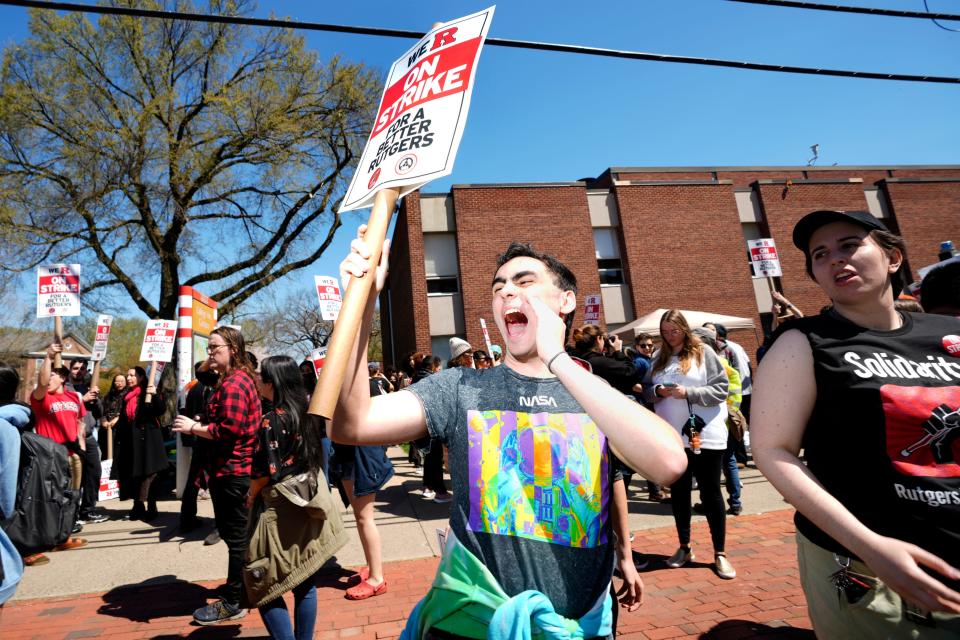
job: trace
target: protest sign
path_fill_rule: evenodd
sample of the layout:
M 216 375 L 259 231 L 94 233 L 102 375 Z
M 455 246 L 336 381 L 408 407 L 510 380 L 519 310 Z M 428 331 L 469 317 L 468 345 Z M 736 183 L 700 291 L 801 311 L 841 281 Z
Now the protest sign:
M 584 324 L 593 325 L 600 325 L 600 312 L 602 301 L 599 294 L 585 296 L 585 301 Z
M 372 132 L 339 212 L 371 206 L 375 192 L 386 187 L 398 189 L 401 197 L 432 180 L 452 173 L 454 161 L 466 121 L 479 55 L 494 13 L 494 6 L 485 10 L 436 26 L 394 62 L 389 71 Z
M 346 293 L 336 326 L 328 345 L 331 355 L 311 397 L 309 413 L 331 418 L 345 376 L 348 359 L 359 329 L 393 211 L 399 196 L 422 186 L 431 180 L 451 173 L 456 152 L 465 124 L 479 53 L 494 13 L 489 9 L 448 23 L 436 25 L 391 67 L 372 132 L 339 211 L 343 212 L 373 205 L 364 237 L 370 248 L 368 277 L 356 277 Z
M 315 286 L 317 291 L 322 320 L 333 321 L 337 320 L 342 303 L 342 299 L 339 286 L 338 279 L 327 276 L 315 276 Z
M 327 347 L 321 347 L 312 351 L 310 355 L 310 360 L 313 364 L 316 375 L 319 377 L 325 362 L 327 351 Z
M 153 386 L 157 373 L 157 362 L 166 363 L 172 360 L 177 330 L 177 322 L 173 320 L 148 320 L 140 356 L 140 361 L 150 361 L 151 363 L 148 375 L 148 387 Z M 148 403 L 152 401 L 152 393 L 147 393 L 145 399 Z M 159 369 L 162 373 L 162 364 Z
M 171 362 L 176 337 L 177 323 L 173 320 L 148 320 L 140 356 L 140 361 L 156 361 Z
M 119 498 L 119 487 L 118 480 L 110 479 L 113 459 L 111 455 L 110 459 L 101 460 L 101 473 L 98 497 L 98 501 L 102 501 Z
M 101 366 L 101 362 L 105 358 L 113 316 L 102 314 L 98 316 L 96 334 L 91 355 L 91 359 L 94 363 L 90 387 L 96 390 L 99 386 Z
M 776 247 L 773 239 L 767 238 L 747 241 L 751 260 L 754 268 L 753 278 L 781 277 L 782 273 Z
M 98 316 L 97 323 L 96 334 L 91 356 L 91 360 L 98 362 L 103 360 L 106 354 L 113 317 L 109 315 L 102 314 Z
M 48 317 L 77 316 L 81 315 L 80 302 L 81 282 L 80 284 L 81 264 L 52 264 L 38 267 L 37 274 L 37 317 Z

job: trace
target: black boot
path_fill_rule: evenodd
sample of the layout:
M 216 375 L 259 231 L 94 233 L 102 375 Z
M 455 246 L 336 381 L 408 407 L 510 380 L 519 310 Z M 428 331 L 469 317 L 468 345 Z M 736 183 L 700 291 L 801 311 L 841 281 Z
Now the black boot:
M 142 519 L 147 522 L 151 522 L 158 517 L 158 511 L 157 506 L 155 500 L 149 500 L 147 509 Z
M 144 504 L 139 500 L 134 500 L 134 505 L 130 512 L 124 517 L 124 520 L 138 520 L 142 519 L 146 512 L 144 508 Z

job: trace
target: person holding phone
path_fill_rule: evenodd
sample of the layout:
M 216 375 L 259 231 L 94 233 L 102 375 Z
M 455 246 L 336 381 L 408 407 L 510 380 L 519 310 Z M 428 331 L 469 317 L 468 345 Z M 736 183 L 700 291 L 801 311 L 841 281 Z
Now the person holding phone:
M 666 564 L 672 568 L 680 567 L 695 559 L 690 543 L 691 538 L 692 480 L 696 478 L 714 549 L 714 568 L 718 576 L 725 579 L 734 579 L 737 573 L 725 555 L 726 513 L 720 487 L 722 458 L 727 446 L 726 399 L 728 392 L 728 379 L 720 359 L 693 334 L 680 310 L 667 310 L 660 319 L 660 329 L 663 345 L 656 355 L 645 389 L 645 396 L 655 403 L 655 412 L 682 434 L 688 460 L 687 470 L 671 487 L 671 503 L 680 546 Z M 704 422 L 699 438 L 699 447 L 682 430 L 693 413 Z

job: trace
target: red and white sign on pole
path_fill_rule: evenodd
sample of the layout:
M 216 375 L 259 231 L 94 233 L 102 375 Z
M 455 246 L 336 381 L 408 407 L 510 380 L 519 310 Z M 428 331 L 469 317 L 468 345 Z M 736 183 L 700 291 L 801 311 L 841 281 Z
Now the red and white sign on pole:
M 601 295 L 587 295 L 585 301 L 584 324 L 599 325 L 600 323 Z
M 780 263 L 774 241 L 773 239 L 767 238 L 766 239 L 748 240 L 747 242 L 750 255 L 753 265 L 755 278 L 776 277 L 781 277 L 782 273 Z
M 314 366 L 315 372 L 318 378 L 323 367 L 327 353 L 327 347 L 321 347 L 312 351 L 310 355 L 310 359 Z
M 342 297 L 338 282 L 336 278 L 325 276 L 315 276 L 315 284 L 318 296 L 322 320 L 335 321 L 337 318 L 342 305 Z
M 98 501 L 103 501 L 113 499 L 119 498 L 119 485 L 118 480 L 110 479 L 113 459 L 101 460 L 101 473 L 98 497 Z
M 109 315 L 102 314 L 98 316 L 96 334 L 91 356 L 91 361 L 100 361 L 104 360 L 107 350 L 108 343 L 113 317 Z
M 339 211 L 342 212 L 371 206 L 376 192 L 384 187 L 398 189 L 401 197 L 432 180 L 452 173 L 454 161 L 466 121 L 479 55 L 493 17 L 494 6 L 482 11 L 436 26 L 396 61 L 390 68 L 372 132 Z
M 176 339 L 177 325 L 176 320 L 148 320 L 139 361 L 164 362 L 172 362 L 173 351 Z
M 493 360 L 492 344 L 490 338 L 489 332 L 487 328 L 485 320 L 481 317 L 480 323 L 487 351 L 488 356 Z
M 81 316 L 80 298 L 81 286 L 80 282 L 81 264 L 52 264 L 38 267 L 37 274 L 37 317 L 74 316 Z

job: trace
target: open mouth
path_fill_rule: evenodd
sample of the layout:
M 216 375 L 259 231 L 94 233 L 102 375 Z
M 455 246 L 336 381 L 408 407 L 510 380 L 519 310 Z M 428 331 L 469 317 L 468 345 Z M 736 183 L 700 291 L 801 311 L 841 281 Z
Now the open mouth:
M 848 272 L 844 272 L 835 276 L 835 283 L 839 285 L 844 285 L 848 283 L 856 275 Z
M 504 312 L 504 322 L 508 337 L 513 338 L 521 336 L 524 332 L 528 324 L 528 318 L 518 309 L 510 309 Z

